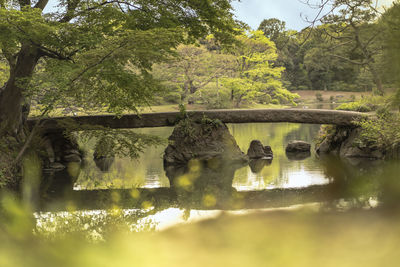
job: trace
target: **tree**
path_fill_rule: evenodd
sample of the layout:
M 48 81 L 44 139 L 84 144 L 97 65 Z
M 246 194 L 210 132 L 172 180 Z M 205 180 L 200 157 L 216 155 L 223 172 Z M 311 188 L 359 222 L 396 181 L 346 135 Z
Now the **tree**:
M 159 65 L 155 68 L 156 76 L 162 80 L 170 87 L 177 87 L 182 95 L 182 100 L 185 101 L 188 95 L 192 95 L 212 82 L 216 82 L 216 87 L 218 87 L 217 80 L 223 76 L 229 76 L 233 71 L 234 56 L 223 53 L 220 51 L 210 51 L 203 45 L 185 45 L 181 44 L 177 49 L 178 56 L 172 61 L 168 63 L 164 63 Z
M 400 1 L 396 1 L 391 8 L 386 11 L 382 18 L 380 22 L 383 26 L 384 30 L 384 44 L 386 49 L 384 50 L 385 72 L 388 80 L 396 85 L 397 85 L 397 90 L 392 99 L 392 106 L 393 106 L 400 110 L 400 48 L 400 26 Z
M 384 61 L 386 62 L 385 71 L 390 81 L 396 82 L 400 85 L 400 75 L 399 77 L 400 69 L 400 25 L 400 1 L 396 1 L 391 8 L 390 8 L 384 13 L 380 22 L 384 30 L 383 33 L 384 36 L 383 41 L 385 49 L 384 52 Z
M 260 24 L 258 28 L 258 30 L 264 31 L 263 32 L 266 37 L 267 37 L 276 44 L 277 49 L 280 50 L 286 45 L 286 40 L 287 42 L 288 37 L 286 34 L 286 24 L 285 22 L 275 18 L 270 18 L 272 19 L 264 19 Z
M 235 50 L 237 75 L 236 77 L 226 78 L 223 83 L 231 90 L 231 98 L 235 103 L 236 107 L 240 106 L 241 102 L 245 99 L 249 100 L 266 95 L 284 102 L 292 102 L 296 96 L 284 89 L 281 80 L 281 74 L 284 69 L 283 67 L 275 67 L 274 62 L 277 58 L 276 48 L 274 43 L 265 36 L 262 31 L 253 31 L 248 34 L 244 32 L 237 37 L 241 43 Z
M 286 29 L 286 23 L 275 18 L 270 19 L 264 19 L 259 26 L 258 30 L 262 30 L 265 36 L 275 43 L 277 49 L 278 57 L 274 65 L 286 68 L 282 75 L 283 79 L 288 83 L 288 88 L 298 89 L 299 88 L 306 88 L 310 87 L 310 81 L 308 80 L 306 72 L 303 65 L 304 55 L 303 37 L 301 32 Z
M 174 48 L 180 44 L 213 33 L 218 40 L 225 42 L 232 40 L 233 22 L 229 0 L 207 1 L 173 0 L 155 0 L 91 1 L 74 0 L 60 1 L 57 11 L 43 15 L 43 11 L 49 0 L 32 1 L 28 0 L 10 1 L 0 1 L 0 50 L 2 57 L 6 59 L 9 70 L 7 81 L 0 91 L 0 134 L 21 134 L 25 120 L 29 112 L 30 101 L 34 96 L 45 107 L 44 114 L 60 103 L 65 105 L 72 104 L 86 107 L 106 106 L 110 112 L 120 112 L 124 110 L 137 111 L 137 106 L 148 103 L 159 84 L 152 78 L 150 71 L 153 64 L 162 61 L 174 54 Z
M 336 57 L 332 57 L 332 47 L 336 40 L 331 40 L 331 38 L 325 34 L 326 28 L 330 28 L 330 25 L 320 25 L 309 36 L 306 44 L 308 47 L 304 54 L 304 60 L 303 62 L 313 89 L 318 90 L 341 90 L 346 89 L 348 90 L 354 87 L 355 79 L 356 81 L 359 70 L 357 66 L 346 61 L 344 61 Z M 335 54 L 345 56 L 345 51 L 337 49 Z
M 325 30 L 325 34 L 332 39 L 330 50 L 331 52 L 330 56 L 361 67 L 365 67 L 370 71 L 377 89 L 377 93 L 383 95 L 384 91 L 382 81 L 381 74 L 377 65 L 382 52 L 380 44 L 380 37 L 382 32 L 378 24 L 374 23 L 379 14 L 377 8 L 373 5 L 372 0 L 333 0 L 328 2 L 332 5 L 332 9 L 337 11 L 324 17 L 321 22 L 330 25 Z M 339 49 L 344 54 L 336 53 Z
M 0 75 L 7 71 L 6 82 L 0 89 L 0 180 L 3 180 L 4 172 L 12 184 L 18 181 L 17 168 L 23 155 L 32 145 L 41 142 L 31 142 L 38 131 L 27 129 L 26 122 L 33 99 L 40 109 L 44 117 L 57 106 L 77 106 L 87 109 L 104 109 L 115 114 L 128 110 L 138 112 L 138 107 L 149 103 L 155 93 L 162 88 L 157 80 L 152 77 L 151 70 L 153 65 L 176 55 L 175 48 L 182 43 L 189 43 L 213 33 L 217 41 L 228 44 L 233 41 L 235 23 L 232 17 L 230 0 L 209 1 L 199 0 L 68 0 L 59 1 L 55 11 L 48 14 L 42 13 L 49 0 L 0 0 Z M 147 142 L 142 138 L 136 138 L 136 142 Z

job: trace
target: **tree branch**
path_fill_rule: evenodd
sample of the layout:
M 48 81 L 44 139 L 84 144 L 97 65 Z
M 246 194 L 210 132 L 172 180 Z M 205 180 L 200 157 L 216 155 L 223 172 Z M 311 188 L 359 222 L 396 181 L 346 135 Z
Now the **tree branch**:
M 67 8 L 66 13 L 63 18 L 60 19 L 59 22 L 64 23 L 68 22 L 73 18 L 74 18 L 75 11 L 77 7 L 80 2 L 80 0 L 67 0 Z
M 43 118 L 49 111 L 49 110 L 50 109 L 46 108 L 39 117 L 32 129 L 28 137 L 23 146 L 16 157 L 11 165 L 14 166 L 16 166 L 22 158 L 22 157 L 32 141 L 37 131 L 40 127 L 42 122 L 44 122 L 39 118 Z
M 39 52 L 41 56 L 46 56 L 50 58 L 62 60 L 72 60 L 71 56 L 74 54 L 74 53 L 70 55 L 63 55 L 60 53 L 56 51 L 49 49 L 38 44 L 34 44 L 36 43 L 33 44 L 39 48 Z
M 348 62 L 352 64 L 363 66 L 367 65 L 369 63 L 367 62 L 360 62 L 354 61 L 342 56 L 334 54 L 330 54 L 330 56 L 338 58 Z
M 62 60 L 71 60 L 71 56 L 75 53 L 73 53 L 70 55 L 63 55 L 59 52 L 55 51 L 45 47 L 28 37 L 28 39 L 32 44 L 38 48 L 41 56 L 48 56 L 48 57 L 57 59 Z M 30 36 L 24 30 L 17 25 L 14 25 L 18 30 L 27 36 Z M 10 24 L 13 24 L 10 22 L 9 20 Z
M 42 10 L 45 8 L 49 0 L 39 0 L 34 7 L 34 8 L 38 8 Z
M 70 85 L 70 86 L 77 80 L 81 77 L 88 71 L 92 68 L 93 68 L 99 65 L 110 56 L 117 50 L 125 45 L 125 43 L 122 43 L 122 44 L 113 50 L 112 50 L 102 57 L 99 61 L 88 66 L 73 79 L 71 80 Z
M 89 11 L 95 10 L 103 6 L 111 4 L 117 4 L 120 10 L 125 13 L 125 11 L 122 6 L 126 6 L 129 8 L 133 8 L 137 10 L 139 10 L 146 11 L 139 6 L 138 6 L 131 3 L 119 0 L 115 0 L 105 1 L 88 8 L 77 13 L 75 13 L 75 11 L 80 1 L 81 0 L 69 0 L 68 3 L 67 8 L 67 12 L 64 17 L 58 21 L 64 23 L 69 21 L 73 18 Z

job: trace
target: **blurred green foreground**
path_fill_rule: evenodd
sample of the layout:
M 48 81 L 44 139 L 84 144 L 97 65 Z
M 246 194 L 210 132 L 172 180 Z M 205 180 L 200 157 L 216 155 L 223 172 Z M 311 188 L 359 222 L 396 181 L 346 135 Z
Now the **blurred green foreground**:
M 161 231 L 154 231 L 155 227 L 150 220 L 138 220 L 146 217 L 144 213 L 152 214 L 151 207 L 129 213 L 115 206 L 107 211 L 107 215 L 98 210 L 91 213 L 77 212 L 61 212 L 56 216 L 50 216 L 41 220 L 45 213 L 34 213 L 16 197 L 6 193 L 2 194 L 0 225 L 0 267 L 15 266 L 397 266 L 400 259 L 398 248 L 400 244 L 399 203 L 400 188 L 398 164 L 394 163 L 383 169 L 379 176 L 374 177 L 374 198 L 378 205 L 364 205 L 372 200 L 362 202 L 366 195 L 371 195 L 371 178 L 366 174 L 353 184 L 354 188 L 347 189 L 353 193 L 352 197 L 319 203 L 312 203 L 289 208 L 254 210 L 250 212 L 220 212 L 208 219 L 185 225 L 176 225 Z M 183 216 L 189 216 L 185 211 Z

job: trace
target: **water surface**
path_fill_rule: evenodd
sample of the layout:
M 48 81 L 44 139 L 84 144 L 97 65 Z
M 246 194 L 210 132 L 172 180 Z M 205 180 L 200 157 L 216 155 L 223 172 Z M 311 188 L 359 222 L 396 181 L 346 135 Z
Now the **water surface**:
M 228 124 L 229 130 L 236 140 L 241 150 L 246 153 L 252 140 L 259 140 L 265 145 L 270 145 L 274 153 L 274 158 L 270 164 L 260 163 L 255 167 L 246 166 L 235 171 L 233 182 L 233 187 L 240 191 L 245 190 L 257 190 L 277 188 L 295 188 L 318 184 L 328 184 L 330 179 L 324 173 L 323 167 L 313 151 L 313 147 L 310 156 L 304 159 L 289 159 L 285 153 L 285 147 L 290 140 L 301 140 L 313 143 L 319 129 L 320 125 L 284 123 L 247 123 L 245 124 Z M 133 160 L 126 158 L 116 158 L 114 162 L 108 171 L 101 171 L 95 164 L 93 160 L 93 145 L 86 144 L 85 148 L 88 152 L 86 156 L 84 166 L 74 186 L 75 190 L 86 189 L 131 188 L 136 187 L 147 188 L 169 187 L 170 183 L 164 171 L 162 159 L 165 146 L 148 147 L 139 159 Z M 169 127 L 136 129 L 136 132 L 156 135 L 167 139 L 172 132 L 173 128 Z

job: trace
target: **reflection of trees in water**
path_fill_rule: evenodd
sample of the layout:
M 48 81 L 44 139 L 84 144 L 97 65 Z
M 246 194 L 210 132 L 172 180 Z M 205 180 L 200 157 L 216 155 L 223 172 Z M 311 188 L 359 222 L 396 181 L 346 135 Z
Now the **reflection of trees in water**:
M 250 124 L 232 124 L 228 127 L 242 150 L 246 151 L 251 141 L 255 139 L 259 140 L 266 145 L 270 145 L 274 153 L 274 160 L 271 165 L 256 174 L 258 179 L 262 179 L 263 184 L 270 185 L 278 187 L 288 182 L 294 172 L 302 170 L 315 172 L 320 170 L 318 159 L 304 157 L 307 161 L 306 163 L 302 162 L 294 162 L 288 159 L 285 150 L 286 144 L 291 140 L 301 140 L 313 143 L 313 141 L 319 130 L 320 125 L 285 123 L 259 123 L 261 124 L 252 123 Z M 246 186 L 251 181 L 248 181 L 249 173 L 249 168 L 243 168 L 237 171 L 234 184 Z M 321 179 L 323 179 L 323 175 L 321 172 Z
M 157 147 L 149 147 L 146 151 L 139 159 L 133 160 L 120 158 L 116 158 L 114 162 L 107 172 L 102 172 L 89 157 L 76 184 L 81 188 L 93 189 L 100 188 L 128 188 L 134 186 L 142 186 L 153 181 L 158 180 L 157 185 L 162 186 L 169 186 L 168 180 L 163 171 L 162 156 L 164 151 L 164 147 L 161 146 Z M 247 151 L 249 145 L 252 140 L 256 139 L 260 140 L 263 144 L 271 146 L 274 153 L 274 162 L 266 168 L 263 168 L 257 175 L 264 185 L 273 183 L 276 185 L 283 184 L 288 178 L 287 174 L 291 168 L 299 168 L 300 165 L 288 164 L 284 149 L 286 141 L 288 135 L 307 141 L 312 140 L 314 131 L 309 128 L 319 128 L 315 125 L 308 125 L 285 123 L 250 123 L 248 124 L 232 124 L 228 125 L 230 130 L 242 151 Z M 153 134 L 167 138 L 170 134 L 173 128 L 163 127 L 161 128 L 155 128 L 135 129 L 134 131 L 141 133 Z M 250 173 L 250 168 L 242 168 L 236 172 L 235 183 L 246 184 Z M 93 151 L 90 145 L 86 145 L 87 155 L 92 155 Z M 311 169 L 317 166 L 318 162 L 312 163 Z M 146 180 L 146 176 L 152 179 Z
M 136 232 L 151 231 L 155 229 L 155 223 L 150 220 L 141 220 L 158 212 L 158 210 L 130 210 L 115 209 L 111 210 L 83 211 L 74 211 L 58 213 L 40 213 L 36 214 L 37 225 L 35 229 L 35 233 L 43 235 L 50 239 L 57 238 L 64 238 L 75 234 L 93 241 L 105 241 L 114 236 L 116 232 Z
M 284 149 L 286 144 L 289 140 L 296 139 L 312 142 L 319 129 L 319 125 L 282 123 L 252 123 L 248 124 L 231 124 L 228 126 L 242 151 L 247 151 L 249 145 L 252 140 L 256 139 L 260 140 L 263 144 L 271 146 L 274 153 L 274 160 L 272 164 L 263 168 L 255 174 L 251 172 L 250 167 L 244 167 L 235 171 L 234 185 L 247 186 L 249 182 L 249 177 L 257 176 L 261 184 L 279 187 L 283 184 L 287 183 L 293 173 L 297 171 L 310 172 L 324 179 L 325 175 L 320 160 L 313 155 L 303 161 L 294 161 L 288 159 Z M 148 148 L 145 154 L 140 158 L 135 160 L 116 158 L 115 161 L 107 172 L 103 172 L 97 168 L 91 157 L 93 150 L 88 149 L 87 154 L 90 161 L 85 161 L 78 180 L 76 184 L 82 188 L 92 189 L 107 188 L 127 188 L 143 186 L 147 182 L 146 177 L 153 177 L 154 181 L 158 180 L 157 185 L 167 187 L 169 186 L 169 182 L 163 170 L 162 157 L 164 146 Z M 172 128 L 154 128 L 150 129 L 136 129 L 141 133 L 148 133 L 155 134 L 166 137 L 171 133 Z
M 312 143 L 318 135 L 319 129 L 320 129 L 320 125 L 316 124 L 299 124 L 299 127 L 296 129 L 287 134 L 284 139 L 284 144 L 287 144 L 289 141 L 294 140 L 300 140 Z
M 94 152 L 94 140 L 90 140 L 88 143 L 82 144 L 81 142 L 80 146 L 84 147 L 86 152 L 85 166 L 76 184 L 81 188 L 91 189 L 108 188 L 129 188 L 133 186 L 143 186 L 146 182 L 146 177 L 151 176 L 158 176 L 160 186 L 168 186 L 168 181 L 164 174 L 162 162 L 162 157 L 165 147 L 161 146 L 147 148 L 145 152 L 138 159 L 122 158 L 116 157 L 114 162 L 109 166 L 108 170 L 104 172 L 97 165 L 105 162 L 97 162 L 93 161 L 91 156 Z M 133 132 L 156 135 L 164 138 L 168 138 L 172 131 L 173 127 L 161 127 L 155 128 L 132 129 Z
M 335 191 L 339 192 L 343 196 L 342 200 L 330 203 L 332 206 L 340 202 L 347 201 L 347 205 L 353 208 L 357 208 L 368 207 L 372 198 L 379 200 L 382 195 L 383 185 L 386 178 L 391 176 L 382 175 L 385 171 L 386 168 L 385 163 L 379 160 L 374 160 L 358 158 L 343 158 L 333 155 L 322 155 L 320 158 L 321 164 L 323 168 L 325 176 L 329 178 L 334 187 Z
M 282 183 L 282 180 L 278 181 L 282 176 L 284 166 L 281 165 L 285 157 L 284 144 L 284 137 L 291 132 L 298 130 L 301 124 L 279 123 L 248 123 L 244 124 L 229 124 L 228 127 L 242 151 L 247 151 L 249 145 L 252 140 L 260 140 L 265 145 L 271 146 L 274 156 L 274 160 L 272 164 L 267 167 L 262 169 L 262 171 L 257 173 L 257 177 L 261 178 L 264 184 L 270 184 L 277 180 L 277 183 Z M 248 177 L 249 168 L 242 168 L 237 171 L 234 183 L 236 184 L 247 185 Z
M 98 168 L 99 169 L 103 172 L 105 172 L 109 171 L 111 167 L 114 162 L 115 158 L 113 157 L 101 157 L 99 158 L 95 158 L 93 159 L 95 163 Z

